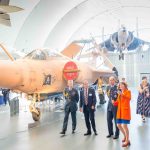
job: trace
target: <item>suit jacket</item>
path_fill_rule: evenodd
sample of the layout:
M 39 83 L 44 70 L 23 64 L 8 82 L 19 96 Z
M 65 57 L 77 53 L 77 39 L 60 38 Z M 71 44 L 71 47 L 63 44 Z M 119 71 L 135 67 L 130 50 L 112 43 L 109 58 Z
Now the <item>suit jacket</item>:
M 129 90 L 125 90 L 121 95 L 119 93 L 117 101 L 118 103 L 117 118 L 118 119 L 131 120 L 130 104 L 131 96 L 131 92 Z
M 78 91 L 74 88 L 73 87 L 70 91 L 68 88 L 65 88 L 64 92 L 65 100 L 66 100 L 64 110 L 67 111 L 71 111 L 72 112 L 77 111 L 77 107 L 78 109 L 77 104 L 79 100 L 79 96 Z
M 92 88 L 88 88 L 88 104 L 87 105 L 90 109 L 93 105 L 94 107 L 95 109 L 96 101 L 96 97 L 95 90 Z M 78 107 L 83 108 L 83 111 L 86 104 L 85 103 L 84 89 L 84 87 L 80 92 L 80 101 L 79 105 L 81 105 Z
M 117 107 L 112 104 L 112 100 L 116 101 L 118 96 L 118 90 L 117 85 L 112 86 L 108 85 L 110 86 L 107 86 L 106 93 L 107 91 L 107 95 L 109 99 L 108 104 L 107 111 L 112 111 L 117 108 L 114 107 Z

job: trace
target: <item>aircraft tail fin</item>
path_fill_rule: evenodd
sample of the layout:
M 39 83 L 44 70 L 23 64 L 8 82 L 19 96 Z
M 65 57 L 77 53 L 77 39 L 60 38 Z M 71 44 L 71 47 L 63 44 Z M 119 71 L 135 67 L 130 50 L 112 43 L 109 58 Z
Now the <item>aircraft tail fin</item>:
M 61 50 L 61 54 L 62 54 L 70 58 L 74 58 L 80 51 L 82 47 L 74 43 L 72 43 L 66 47 L 62 52 Z

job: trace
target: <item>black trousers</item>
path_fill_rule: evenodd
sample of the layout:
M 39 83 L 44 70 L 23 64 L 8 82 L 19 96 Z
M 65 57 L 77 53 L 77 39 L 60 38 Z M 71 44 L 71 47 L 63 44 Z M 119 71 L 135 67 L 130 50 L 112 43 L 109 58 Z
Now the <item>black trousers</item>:
M 68 124 L 69 114 L 71 113 L 72 121 L 72 130 L 75 130 L 76 128 L 76 122 L 77 124 L 76 117 L 76 111 L 71 112 L 71 110 L 70 112 L 70 108 L 68 111 L 65 111 L 65 115 L 63 123 L 63 131 L 66 131 L 67 129 Z
M 108 129 L 109 135 L 113 135 L 114 134 L 113 129 L 113 120 L 114 118 L 115 128 L 115 136 L 119 136 L 119 130 L 116 123 L 116 120 L 117 108 L 114 108 L 114 109 L 110 111 L 111 110 L 107 110 L 107 119 Z
M 7 95 L 3 95 L 3 99 L 5 106 L 7 103 L 7 99 L 8 101 Z
M 83 111 L 85 119 L 86 126 L 87 128 L 87 132 L 91 132 L 91 126 L 92 124 L 93 131 L 96 132 L 95 118 L 95 111 L 88 107 L 89 106 L 84 106 L 84 110 Z

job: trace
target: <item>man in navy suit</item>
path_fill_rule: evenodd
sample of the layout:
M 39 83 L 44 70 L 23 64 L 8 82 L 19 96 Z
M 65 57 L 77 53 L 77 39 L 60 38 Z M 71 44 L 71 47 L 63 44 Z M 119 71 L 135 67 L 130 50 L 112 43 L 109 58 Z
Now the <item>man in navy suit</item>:
M 97 134 L 95 123 L 95 112 L 96 98 L 95 91 L 94 89 L 89 87 L 88 85 L 88 81 L 86 80 L 84 81 L 83 90 L 80 91 L 80 112 L 83 112 L 84 113 L 85 121 L 87 129 L 87 132 L 83 135 L 88 136 L 86 135 L 91 135 L 91 124 L 93 129 L 93 130 L 96 136 Z

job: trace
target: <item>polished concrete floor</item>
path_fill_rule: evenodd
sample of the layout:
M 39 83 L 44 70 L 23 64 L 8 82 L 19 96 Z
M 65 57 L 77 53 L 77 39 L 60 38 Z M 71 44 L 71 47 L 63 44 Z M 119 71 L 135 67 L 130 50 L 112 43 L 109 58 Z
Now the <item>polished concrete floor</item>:
M 119 139 L 115 140 L 111 139 L 107 139 L 106 136 L 108 134 L 107 130 L 106 113 L 106 108 L 107 104 L 101 107 L 98 107 L 96 113 L 96 123 L 98 134 L 98 136 L 92 135 L 86 137 L 82 135 L 86 132 L 83 115 L 82 113 L 78 112 L 77 117 L 78 124 L 77 126 L 77 130 L 75 134 L 71 134 L 71 118 L 70 118 L 67 132 L 65 136 L 62 136 L 58 133 L 61 131 L 64 114 L 59 108 L 55 108 L 55 104 L 51 104 L 44 102 L 46 103 L 40 104 L 42 110 L 42 114 L 40 122 L 34 123 L 32 119 L 31 115 L 25 105 L 20 105 L 20 111 L 19 115 L 14 116 L 10 118 L 9 110 L 9 106 L 0 106 L 0 150 L 49 150 L 47 149 L 56 150 L 75 150 L 79 149 L 84 150 L 118 150 L 123 149 L 121 146 L 122 134 Z M 146 123 L 142 123 L 140 116 L 136 115 L 136 104 L 137 92 L 132 88 L 132 99 L 131 103 L 132 113 L 132 120 L 129 126 L 130 134 L 131 146 L 124 149 L 135 150 L 150 150 L 150 120 L 147 119 Z

